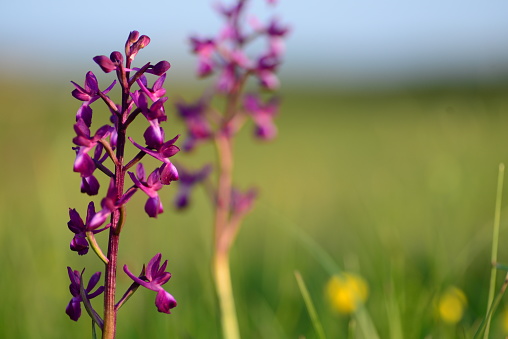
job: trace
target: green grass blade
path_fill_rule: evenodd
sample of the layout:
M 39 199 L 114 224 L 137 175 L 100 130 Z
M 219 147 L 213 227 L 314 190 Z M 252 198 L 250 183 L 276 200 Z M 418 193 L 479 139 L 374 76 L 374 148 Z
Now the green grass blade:
M 485 334 L 486 332 L 488 319 L 491 319 L 492 316 L 500 303 L 501 300 L 505 293 L 508 286 L 508 273 L 505 278 L 504 282 L 499 292 L 493 301 L 491 308 L 488 311 L 486 316 L 481 323 L 479 328 L 475 334 L 474 339 L 478 339 L 484 337 L 485 339 Z
M 491 261 L 493 264 L 497 262 L 498 247 L 499 239 L 500 217 L 501 213 L 502 191 L 503 189 L 504 171 L 505 167 L 502 162 L 499 166 L 498 179 L 496 199 L 495 210 L 495 215 L 493 229 Z M 488 301 L 487 306 L 487 310 L 491 309 L 494 300 L 496 284 L 496 279 L 497 269 L 494 265 L 491 269 L 490 285 L 489 290 Z M 487 312 L 485 326 L 485 330 L 483 338 L 488 339 L 489 335 L 490 325 L 493 312 Z
M 294 272 L 298 286 L 303 298 L 313 325 L 319 339 L 325 339 L 326 337 L 321 323 L 318 316 L 312 300 L 301 275 L 298 271 Z

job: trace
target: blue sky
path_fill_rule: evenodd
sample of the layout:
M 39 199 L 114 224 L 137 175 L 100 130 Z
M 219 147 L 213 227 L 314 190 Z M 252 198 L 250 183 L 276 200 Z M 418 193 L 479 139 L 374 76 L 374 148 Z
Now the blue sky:
M 283 76 L 294 80 L 356 85 L 402 83 L 416 79 L 420 81 L 452 78 L 484 82 L 494 81 L 508 76 L 508 1 L 496 0 L 475 1 L 471 0 L 382 1 L 376 0 L 323 0 L 319 1 L 291 0 L 279 0 L 278 6 L 268 6 L 264 0 L 252 0 L 252 11 L 262 18 L 274 14 L 293 27 L 293 31 L 288 41 L 286 62 Z M 213 34 L 220 26 L 220 21 L 212 10 L 213 0 L 195 0 L 179 1 L 173 0 L 144 2 L 129 0 L 117 1 L 91 0 L 87 1 L 53 0 L 42 1 L 28 0 L 4 1 L 0 5 L 3 17 L 0 23 L 2 38 L 1 69 L 8 73 L 27 72 L 38 75 L 73 72 L 80 74 L 94 67 L 89 60 L 97 54 L 108 54 L 113 50 L 121 50 L 128 32 L 135 29 L 152 37 L 151 47 L 144 51 L 146 59 L 167 59 L 172 63 L 174 73 L 182 75 L 193 69 L 194 59 L 188 52 L 187 36 L 192 33 Z

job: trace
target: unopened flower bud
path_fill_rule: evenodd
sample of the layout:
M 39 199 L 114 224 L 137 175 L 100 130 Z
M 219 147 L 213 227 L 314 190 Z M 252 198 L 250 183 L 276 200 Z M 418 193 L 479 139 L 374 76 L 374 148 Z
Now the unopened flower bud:
M 120 52 L 116 51 L 115 51 L 111 53 L 110 58 L 113 63 L 117 64 L 117 65 L 122 63 L 123 61 L 123 56 Z
M 152 68 L 146 71 L 149 73 L 159 76 L 163 75 L 170 67 L 170 63 L 166 61 L 161 61 L 156 64 L 157 65 L 152 66 Z

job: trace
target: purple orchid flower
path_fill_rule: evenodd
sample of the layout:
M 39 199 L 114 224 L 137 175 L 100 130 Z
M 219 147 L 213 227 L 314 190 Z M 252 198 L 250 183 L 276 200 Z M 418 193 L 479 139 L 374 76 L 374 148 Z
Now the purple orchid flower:
M 136 188 L 128 190 L 120 199 L 116 200 L 116 191 L 115 182 L 114 178 L 111 178 L 110 183 L 106 197 L 102 199 L 101 204 L 101 210 L 94 215 L 91 219 L 88 226 L 92 229 L 96 228 L 103 224 L 110 215 L 116 210 L 128 202 L 133 195 L 136 191 Z
M 166 78 L 166 74 L 165 73 L 159 77 L 154 83 L 152 87 L 153 88 L 148 88 L 147 78 L 145 76 L 141 76 L 136 82 L 140 87 L 143 92 L 154 102 L 155 102 L 161 98 L 166 94 L 166 90 L 163 86 Z
M 247 94 L 244 99 L 244 107 L 251 116 L 256 126 L 255 135 L 261 139 L 270 140 L 274 138 L 278 132 L 273 120 L 278 111 L 279 100 L 275 98 L 270 99 L 267 103 L 263 103 L 257 95 L 253 94 Z
M 90 135 L 90 129 L 81 118 L 74 126 L 74 129 L 77 135 L 73 140 L 76 145 L 80 146 L 77 151 L 77 155 L 74 164 L 74 171 L 80 173 L 82 177 L 90 177 L 96 168 L 93 159 L 87 154 L 91 149 L 96 146 L 99 140 L 106 138 L 112 131 L 113 127 L 105 125 L 100 128 L 92 138 Z
M 100 97 L 98 93 L 100 92 L 97 79 L 93 72 L 89 71 L 85 77 L 85 86 L 84 88 L 72 81 L 71 82 L 76 88 L 72 92 L 72 96 L 81 101 L 84 101 L 88 106 L 95 101 Z M 116 83 L 116 79 L 106 90 L 101 93 L 106 94 L 112 89 Z
M 256 189 L 252 188 L 245 192 L 242 192 L 237 189 L 233 188 L 231 193 L 231 209 L 233 214 L 243 214 L 247 213 L 251 209 L 256 198 L 258 194 Z
M 166 142 L 159 145 L 155 145 L 155 150 L 151 150 L 136 143 L 133 139 L 129 137 L 129 140 L 139 149 L 143 151 L 149 155 L 163 162 L 163 164 L 160 168 L 160 179 L 161 183 L 165 185 L 169 185 L 173 181 L 177 181 L 179 177 L 178 172 L 176 168 L 171 162 L 169 158 L 173 156 L 181 150 L 174 144 L 180 136 L 178 134 L 176 137 Z
M 131 93 L 131 97 L 136 105 L 141 111 L 148 121 L 156 120 L 160 122 L 166 121 L 167 119 L 164 108 L 164 104 L 168 98 L 166 97 L 158 97 L 148 89 L 145 91 L 136 91 Z M 155 100 L 152 105 L 148 108 L 148 103 L 147 96 Z M 157 93 L 160 94 L 162 90 L 160 88 Z M 143 83 L 139 86 L 143 88 Z
M 163 185 L 160 180 L 160 168 L 156 168 L 148 177 L 145 181 L 145 172 L 143 164 L 139 163 L 136 170 L 136 176 L 133 172 L 128 172 L 129 175 L 134 183 L 134 185 L 140 189 L 147 194 L 149 198 L 146 202 L 145 206 L 145 210 L 148 215 L 155 218 L 161 213 L 163 213 L 163 206 L 157 191 L 161 189 Z
M 69 287 L 72 297 L 66 308 L 66 312 L 70 319 L 76 321 L 80 318 L 81 312 L 81 302 L 83 301 L 80 294 L 81 282 L 81 278 L 84 271 L 80 273 L 79 271 L 74 271 L 69 267 L 67 267 L 69 276 L 71 283 Z M 90 279 L 85 292 L 87 299 L 91 299 L 101 294 L 104 290 L 104 286 L 100 286 L 95 292 L 91 293 L 97 284 L 101 276 L 101 272 L 95 272 Z
M 184 151 L 190 151 L 195 147 L 196 143 L 209 139 L 212 135 L 212 129 L 205 115 L 207 108 L 207 104 L 202 100 L 198 100 L 197 102 L 188 104 L 182 101 L 176 103 L 175 105 L 180 116 L 184 121 L 187 128 L 187 137 L 183 145 Z
M 192 47 L 192 51 L 198 56 L 198 60 L 197 73 L 199 77 L 204 77 L 209 75 L 214 72 L 215 64 L 213 58 L 216 51 L 216 42 L 212 39 L 200 39 L 196 37 L 191 37 L 190 40 Z
M 276 75 L 277 68 L 280 63 L 279 56 L 271 51 L 265 55 L 261 56 L 258 60 L 257 65 L 253 70 L 257 77 L 261 86 L 264 88 L 271 90 L 277 89 L 279 86 L 279 81 Z
M 68 227 L 75 235 L 72 240 L 70 244 L 70 250 L 75 251 L 80 255 L 84 255 L 88 253 L 89 245 L 86 236 L 86 232 L 92 232 L 96 234 L 108 228 L 108 226 L 102 229 L 96 230 L 99 225 L 91 228 L 90 223 L 92 219 L 96 214 L 94 203 L 90 202 L 88 206 L 86 220 L 85 224 L 78 212 L 74 209 L 69 209 L 69 214 L 70 220 L 68 223 Z
M 190 198 L 190 194 L 194 186 L 203 181 L 207 178 L 213 168 L 209 165 L 206 165 L 202 168 L 195 172 L 191 172 L 179 165 L 179 182 L 178 187 L 179 189 L 175 199 L 175 205 L 177 209 L 182 209 L 187 207 L 189 203 Z
M 155 304 L 159 312 L 170 314 L 171 309 L 177 306 L 177 302 L 173 296 L 161 287 L 171 278 L 171 273 L 165 271 L 168 262 L 167 260 L 161 265 L 160 265 L 162 254 L 158 253 L 150 260 L 146 268 L 146 272 L 143 276 L 138 277 L 131 273 L 125 264 L 123 268 L 125 273 L 136 283 L 146 288 L 157 292 Z
M 100 185 L 96 177 L 92 173 L 92 175 L 85 177 L 81 177 L 81 192 L 89 195 L 90 196 L 97 195 L 100 187 Z M 108 157 L 107 153 L 102 156 L 103 147 L 101 144 L 97 144 L 94 153 L 93 161 L 96 163 L 102 164 Z

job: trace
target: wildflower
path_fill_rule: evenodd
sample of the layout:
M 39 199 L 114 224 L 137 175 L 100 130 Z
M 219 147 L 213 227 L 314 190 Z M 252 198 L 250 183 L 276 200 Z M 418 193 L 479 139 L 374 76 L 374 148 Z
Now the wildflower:
M 198 55 L 198 62 L 197 73 L 199 77 L 204 77 L 211 74 L 214 70 L 214 65 L 213 56 L 216 50 L 216 45 L 214 39 L 200 39 L 196 37 L 191 37 L 190 40 L 192 47 L 193 52 Z
M 244 107 L 247 112 L 252 118 L 256 126 L 255 135 L 261 139 L 268 140 L 273 139 L 277 133 L 277 129 L 273 121 L 273 119 L 277 113 L 279 103 L 277 99 L 273 98 L 264 104 L 259 97 L 254 94 L 247 94 L 244 99 Z
M 254 202 L 254 201 L 257 196 L 257 190 L 252 188 L 244 193 L 233 187 L 231 195 L 231 209 L 233 214 L 244 214 L 250 211 Z
M 211 166 L 206 164 L 203 168 L 196 172 L 192 172 L 185 169 L 179 166 L 179 183 L 178 187 L 179 189 L 175 199 L 175 204 L 177 209 L 182 209 L 188 206 L 190 193 L 193 187 L 200 182 L 205 180 L 211 171 Z
M 72 96 L 81 101 L 83 101 L 88 106 L 95 101 L 100 97 L 98 93 L 100 92 L 97 79 L 93 72 L 89 71 L 85 77 L 85 86 L 84 88 L 72 81 L 71 82 L 76 88 L 72 92 Z M 106 94 L 112 89 L 116 83 L 116 79 L 106 90 L 101 93 Z
M 155 102 L 161 98 L 166 94 L 166 90 L 163 86 L 164 83 L 166 78 L 166 74 L 165 73 L 158 78 L 154 83 L 152 87 L 153 88 L 148 88 L 147 80 L 145 76 L 144 75 L 142 76 L 136 81 L 137 83 L 145 94 L 154 102 Z
M 207 105 L 203 100 L 199 100 L 195 103 L 186 103 L 182 101 L 176 103 L 176 107 L 187 128 L 187 137 L 183 145 L 184 151 L 191 151 L 198 142 L 209 139 L 212 135 L 212 130 L 208 121 L 205 116 Z
M 508 308 L 505 308 L 502 313 L 501 318 L 502 326 L 505 334 L 508 334 Z
M 81 192 L 87 194 L 91 196 L 93 195 L 97 195 L 100 187 L 100 185 L 96 177 L 93 174 L 88 176 L 81 178 Z M 102 157 L 103 146 L 101 144 L 97 144 L 95 149 L 94 154 L 93 160 L 95 164 L 102 164 L 108 157 L 107 153 Z M 78 150 L 79 152 L 79 147 Z
M 161 265 L 160 265 L 162 254 L 158 253 L 151 259 L 147 265 L 145 273 L 138 277 L 131 273 L 125 264 L 123 268 L 125 273 L 136 283 L 146 288 L 157 292 L 155 304 L 159 312 L 170 314 L 171 309 L 177 306 L 177 302 L 173 296 L 161 287 L 171 278 L 171 273 L 165 271 L 167 264 L 167 260 Z
M 66 313 L 72 320 L 77 321 L 81 314 L 81 302 L 83 301 L 80 294 L 81 284 L 82 275 L 84 271 L 80 273 L 79 271 L 74 271 L 69 267 L 67 267 L 69 276 L 71 283 L 69 287 L 72 297 L 66 308 Z M 85 290 L 85 294 L 87 299 L 91 299 L 101 294 L 104 290 L 104 286 L 100 286 L 95 292 L 91 293 L 97 284 L 101 276 L 101 272 L 95 272 L 90 279 L 86 289 Z
M 148 177 L 145 181 L 145 172 L 143 164 L 139 163 L 137 167 L 136 176 L 133 172 L 128 172 L 128 173 L 135 185 L 149 196 L 148 200 L 146 201 L 145 208 L 146 213 L 151 217 L 157 217 L 157 215 L 163 212 L 163 206 L 157 191 L 161 189 L 163 185 L 160 180 L 160 168 L 156 168 Z
M 70 250 L 75 251 L 80 255 L 87 254 L 89 246 L 88 242 L 86 238 L 86 232 L 91 232 L 98 233 L 106 229 L 107 227 L 96 231 L 97 226 L 95 227 L 90 227 L 90 222 L 96 213 L 94 203 L 90 201 L 87 211 L 86 222 L 84 223 L 81 217 L 78 212 L 74 209 L 69 209 L 69 214 L 70 220 L 68 223 L 68 227 L 75 235 L 70 244 Z
M 447 323 L 452 324 L 456 324 L 462 319 L 465 308 L 467 304 L 467 299 L 463 291 L 456 287 L 451 287 L 443 293 L 440 297 L 438 301 L 437 308 L 438 315 L 440 319 Z
M 176 168 L 169 159 L 171 157 L 178 153 L 180 149 L 174 144 L 180 136 L 178 134 L 176 137 L 166 142 L 159 145 L 154 145 L 155 150 L 151 150 L 136 143 L 133 139 L 129 137 L 129 140 L 139 149 L 150 155 L 155 158 L 163 162 L 163 164 L 160 169 L 160 179 L 161 183 L 165 185 L 169 185 L 171 181 L 175 181 L 178 180 L 178 172 Z
M 279 81 L 276 75 L 277 68 L 280 63 L 279 56 L 274 53 L 270 50 L 268 53 L 258 58 L 257 65 L 253 70 L 257 77 L 261 86 L 269 90 L 273 90 L 279 87 Z
M 97 145 L 100 140 L 109 136 L 113 129 L 111 126 L 105 125 L 100 128 L 92 138 L 90 135 L 90 129 L 81 118 L 74 126 L 74 129 L 77 135 L 73 140 L 74 143 L 79 146 L 74 164 L 74 171 L 80 173 L 82 177 L 88 177 L 92 175 L 96 167 L 93 160 L 88 153 L 88 152 Z
M 332 308 L 343 314 L 347 314 L 355 312 L 366 300 L 368 296 L 368 286 L 364 279 L 356 274 L 348 273 L 342 273 L 331 277 L 326 286 L 326 295 L 331 304 Z
M 106 197 L 102 199 L 101 204 L 101 210 L 94 215 L 91 219 L 89 223 L 90 228 L 94 229 L 103 224 L 110 215 L 116 210 L 128 202 L 134 193 L 136 192 L 137 188 L 131 189 L 124 194 L 117 201 L 116 195 L 116 191 L 115 182 L 114 178 L 111 178 L 109 187 L 107 193 Z

